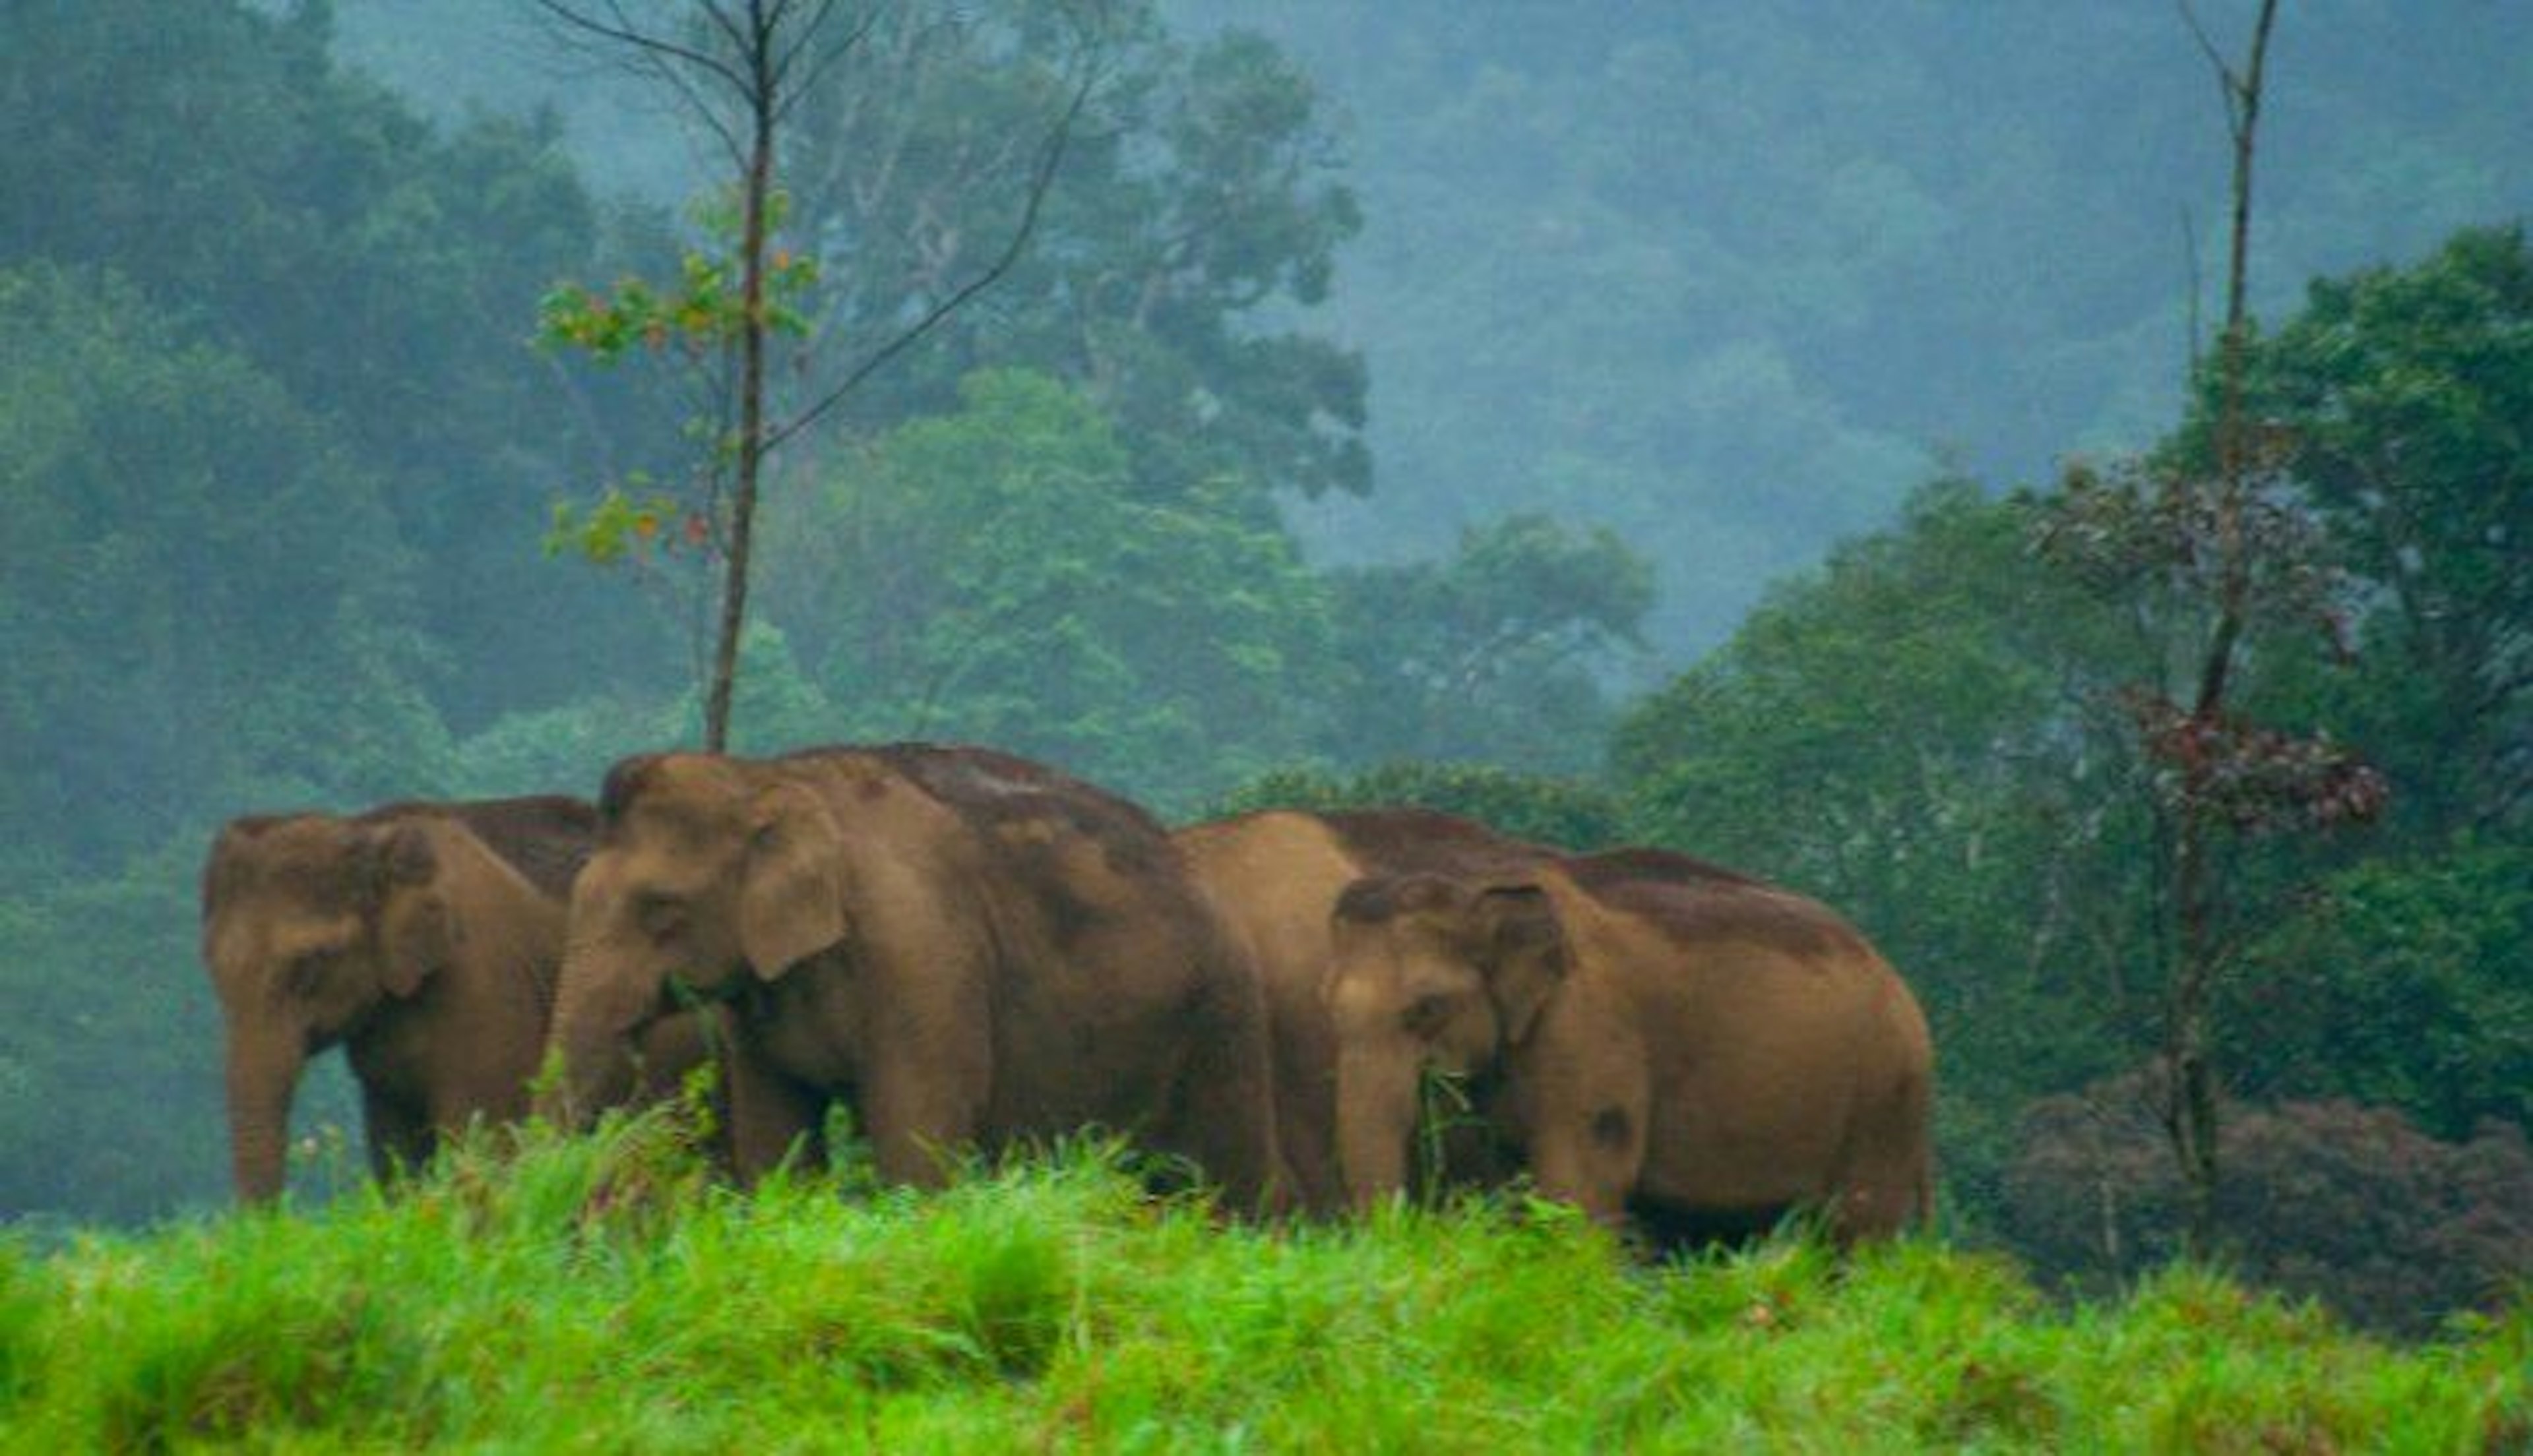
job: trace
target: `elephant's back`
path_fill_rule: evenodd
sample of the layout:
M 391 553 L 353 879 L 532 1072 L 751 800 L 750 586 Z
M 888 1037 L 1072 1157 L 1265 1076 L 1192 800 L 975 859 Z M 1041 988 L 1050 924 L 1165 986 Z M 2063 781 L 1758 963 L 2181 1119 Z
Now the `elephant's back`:
M 574 879 L 593 851 L 600 827 L 597 809 L 586 801 L 563 795 L 537 795 L 417 806 L 455 819 L 541 894 L 556 900 L 567 900 Z
M 900 743 L 795 755 L 842 773 L 843 796 L 877 805 L 899 792 L 924 805 L 913 821 L 926 824 L 942 884 L 987 931 L 1013 983 L 1004 994 L 1058 1020 L 1083 1017 L 1104 1002 L 1114 1012 L 1156 999 L 1182 1005 L 1197 983 L 1230 974 L 1239 963 L 1232 937 L 1160 822 L 1120 796 L 1045 765 L 988 748 Z
M 1177 862 L 1164 826 L 1138 805 L 1115 793 L 1048 766 L 997 750 L 973 746 L 899 743 L 854 750 L 906 781 L 963 820 L 996 850 L 1063 843 L 1095 848 L 1117 874 L 1135 876 L 1174 874 Z
M 1323 812 L 1318 816 L 1358 864 L 1361 873 L 1476 876 L 1514 871 L 1556 857 L 1557 850 L 1504 835 L 1475 820 L 1420 807 L 1393 806 Z
M 1557 867 L 1575 892 L 1600 908 L 1652 929 L 1685 951 L 1701 951 L 1734 944 L 1756 946 L 1803 963 L 1819 965 L 1880 960 L 1857 931 L 1828 906 L 1809 898 L 1683 853 L 1638 846 L 1561 860 Z
M 1257 951 L 1271 993 L 1299 1008 L 1316 1005 L 1318 985 L 1327 966 L 1329 918 L 1341 895 L 1359 879 L 1413 874 L 1484 876 L 1518 873 L 1552 856 L 1548 849 L 1504 837 L 1473 821 L 1414 807 L 1334 811 L 1267 809 L 1184 828 L 1172 837 L 1192 873 Z
M 1270 809 L 1187 827 L 1171 836 L 1183 864 L 1223 915 L 1263 949 L 1290 940 L 1292 931 L 1325 931 L 1327 903 L 1360 871 L 1342 844 L 1315 814 Z

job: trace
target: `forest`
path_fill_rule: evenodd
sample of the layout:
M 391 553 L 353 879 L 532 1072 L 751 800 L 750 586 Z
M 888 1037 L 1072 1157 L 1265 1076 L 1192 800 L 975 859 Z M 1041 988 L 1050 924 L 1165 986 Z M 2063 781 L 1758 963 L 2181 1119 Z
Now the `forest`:
M 2521 219 L 2533 201 L 2533 50 L 2498 5 L 2325 0 L 2286 7 L 2271 67 L 2239 379 L 2219 368 L 2228 117 L 2209 62 L 2172 7 L 1639 6 L 1118 0 L 1067 146 L 1037 146 L 1071 86 L 1052 0 L 980 0 L 960 27 L 883 26 L 789 118 L 776 238 L 790 261 L 772 386 L 798 409 L 990 262 L 1052 157 L 1026 246 L 986 291 L 863 377 L 770 458 L 730 732 L 737 751 L 907 739 L 991 744 L 1129 794 L 1176 825 L 1257 807 L 1425 804 L 1569 849 L 1655 844 L 1713 859 L 1835 905 L 1902 970 L 1933 1025 L 1941 1240 L 2013 1257 L 2049 1289 L 2124 1291 L 2183 1251 L 2193 1191 L 2174 1155 L 2174 1002 L 2194 996 L 2215 1138 L 2211 1252 L 2243 1278 L 2398 1338 L 2504 1306 L 2533 1271 L 2533 263 Z M 38 1242 L 220 1209 L 228 1199 L 217 1018 L 197 948 L 202 858 L 223 821 L 254 811 L 597 788 L 620 754 L 701 741 L 727 480 L 697 402 L 714 363 L 672 337 L 603 337 L 571 301 L 634 298 L 623 279 L 715 280 L 734 243 L 731 205 L 664 99 L 498 0 L 0 0 L 0 1221 Z M 339 1068 L 302 1109 L 301 1196 L 317 1202 L 356 1110 Z M 2240 468 L 2246 514 L 2199 514 L 2176 484 Z M 2208 32 L 2230 45 L 2252 7 L 2207 3 Z

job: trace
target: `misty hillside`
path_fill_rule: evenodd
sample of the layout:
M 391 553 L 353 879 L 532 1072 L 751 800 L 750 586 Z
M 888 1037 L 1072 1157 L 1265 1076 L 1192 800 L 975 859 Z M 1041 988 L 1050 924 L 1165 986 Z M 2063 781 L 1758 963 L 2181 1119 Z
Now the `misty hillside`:
M 1764 6 L 1427 0 L 1383 4 L 1172 0 L 1164 9 L 1192 31 L 1251 28 L 1300 60 L 1330 108 L 1333 146 L 1367 222 L 1341 257 L 1323 327 L 1362 349 L 1371 369 L 1375 491 L 1299 513 L 1314 550 L 1349 561 L 1445 552 L 1462 526 L 1525 508 L 1616 526 L 1656 563 L 1662 595 L 1650 619 L 1658 664 L 1720 640 L 1769 578 L 1818 557 L 1832 539 L 1886 522 L 1909 488 L 1959 469 L 1995 487 L 2043 482 L 2064 453 L 2139 447 L 2166 427 L 2190 352 L 2189 320 L 2212 327 L 2221 263 L 2226 142 L 2214 77 L 2170 5 L 2033 8 L 1842 0 Z M 2488 0 L 2331 0 L 2299 8 L 2276 46 L 2254 259 L 2259 312 L 2273 318 L 2317 275 L 2417 257 L 2455 228 L 2533 207 L 2533 124 L 2513 100 L 2533 87 L 2524 17 Z M 575 152 L 627 184 L 663 186 L 691 150 L 638 93 L 563 60 L 494 0 L 420 7 L 343 0 L 344 50 L 437 107 L 561 105 Z M 2240 31 L 2250 5 L 2203 6 L 2212 33 Z

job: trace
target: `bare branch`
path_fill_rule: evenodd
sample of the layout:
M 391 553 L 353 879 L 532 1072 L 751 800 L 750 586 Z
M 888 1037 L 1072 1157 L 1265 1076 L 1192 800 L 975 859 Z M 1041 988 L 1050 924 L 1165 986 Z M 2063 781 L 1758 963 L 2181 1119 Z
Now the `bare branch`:
M 751 36 L 723 6 L 712 0 L 697 0 L 697 7 L 710 25 L 721 33 L 736 54 L 751 58 L 755 53 Z
M 673 89 L 702 125 L 706 127 L 720 144 L 735 169 L 744 166 L 745 147 L 739 137 L 681 70 L 667 57 L 643 52 L 639 63 Z
M 558 21 L 591 34 L 621 43 L 653 57 L 672 58 L 714 75 L 736 89 L 745 90 L 746 80 L 718 58 L 639 29 L 625 14 L 619 0 L 608 0 L 606 20 L 556 0 L 531 0 Z M 715 7 L 705 6 L 709 14 Z
M 917 320 L 867 357 L 823 396 L 788 423 L 769 433 L 765 446 L 769 451 L 800 433 L 838 405 L 872 375 L 916 343 L 955 312 L 1002 278 L 1019 262 L 1032 236 L 1074 129 L 1102 74 L 1096 64 L 1086 64 L 1068 104 L 1048 138 L 1032 175 L 1020 221 L 991 265 L 929 309 Z
M 774 60 L 770 73 L 777 89 L 795 97 L 799 90 L 815 86 L 818 68 L 814 64 L 809 75 L 801 79 L 797 88 L 792 85 L 794 69 L 825 30 L 844 0 L 816 0 L 817 9 L 796 28 L 794 38 Z M 847 50 L 877 24 L 875 7 L 858 25 L 851 29 L 841 46 Z
M 629 70 L 656 78 L 721 145 L 734 166 L 743 165 L 744 148 L 717 106 L 699 89 L 689 67 L 701 66 L 706 75 L 736 86 L 736 74 L 697 52 L 654 37 L 636 28 L 618 0 L 607 0 L 608 22 L 578 14 L 556 0 L 534 0 L 562 29 L 558 41 L 569 43 L 573 30 L 594 54 L 601 41 L 620 46 L 629 53 L 622 62 Z
M 783 97 L 775 113 L 778 121 L 785 119 L 805 98 L 816 93 L 836 68 L 867 40 L 879 25 L 879 12 L 874 10 L 833 46 L 810 61 L 806 70 L 795 83 L 786 83 Z M 797 62 L 800 50 L 805 48 L 808 36 L 804 34 L 802 43 L 782 61 L 782 68 L 786 73 Z M 830 12 L 822 11 L 816 25 L 823 27 Z
M 2201 347 L 2203 321 L 2204 280 L 2193 210 L 2186 202 L 2181 204 L 2181 225 L 2188 284 L 2186 331 L 2187 355 L 2187 379 L 2198 379 L 2204 362 Z
M 2236 80 L 2231 65 L 2201 21 L 2191 0 L 2176 0 L 2177 8 L 2190 33 L 2230 96 L 2236 87 Z

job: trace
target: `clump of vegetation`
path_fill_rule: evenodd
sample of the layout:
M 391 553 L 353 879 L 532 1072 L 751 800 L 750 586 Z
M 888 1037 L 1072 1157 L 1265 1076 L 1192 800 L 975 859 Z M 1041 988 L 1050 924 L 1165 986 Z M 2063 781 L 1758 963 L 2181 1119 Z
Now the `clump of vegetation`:
M 2445 1311 L 2502 1306 L 2533 1260 L 2533 1149 L 2516 1124 L 2487 1120 L 2467 1141 L 2433 1138 L 2393 1109 L 2331 1101 L 2227 1106 L 2223 1153 L 2230 1171 L 2217 1192 L 2228 1267 L 2265 1288 L 2323 1298 L 2338 1312 L 2370 1328 L 2411 1336 L 2432 1330 Z M 2023 1147 L 2009 1170 L 2004 1233 L 2037 1271 L 2099 1290 L 2173 1257 L 2181 1190 L 2153 1111 L 2151 1077 L 2133 1075 L 2033 1103 L 2025 1114 Z
M 1229 1223 L 1202 1197 L 1151 1198 L 1108 1146 L 1079 1146 L 969 1172 L 941 1194 L 848 1189 L 830 1177 L 783 1177 L 745 1195 L 701 1177 L 693 1153 L 653 1113 L 573 1140 L 528 1132 L 515 1152 L 478 1140 L 399 1192 L 83 1238 L 57 1252 L 0 1250 L 0 1424 L 35 1448 L 148 1450 L 235 1438 L 405 1449 L 489 1442 L 646 1450 L 726 1449 L 825 1437 L 881 1449 L 971 1447 L 1433 1449 L 1810 1446 L 2150 1449 L 2502 1449 L 2533 1432 L 2533 1308 L 2452 1323 L 2435 1343 L 2398 1350 L 2344 1331 L 2317 1305 L 2281 1303 L 2186 1267 L 2151 1277 L 2119 1302 L 2055 1308 L 2007 1260 L 1914 1242 L 1862 1252 L 1847 1262 L 1800 1239 L 1659 1265 L 1640 1262 L 1570 1211 L 1510 1195 L 1390 1211 L 1358 1226 L 1263 1228 Z

